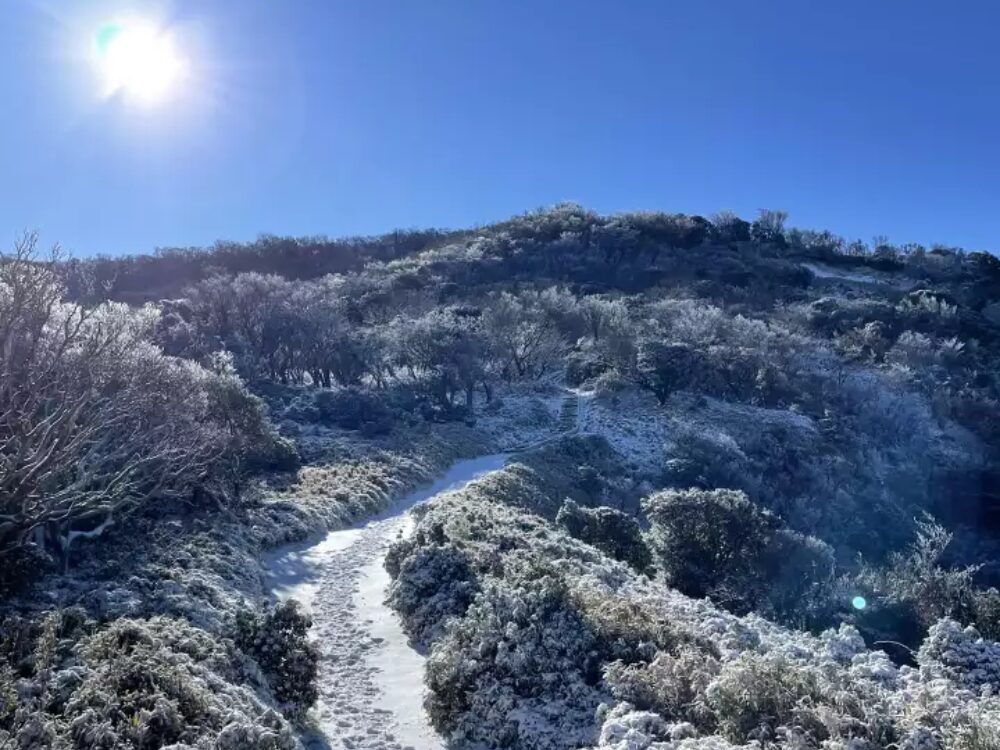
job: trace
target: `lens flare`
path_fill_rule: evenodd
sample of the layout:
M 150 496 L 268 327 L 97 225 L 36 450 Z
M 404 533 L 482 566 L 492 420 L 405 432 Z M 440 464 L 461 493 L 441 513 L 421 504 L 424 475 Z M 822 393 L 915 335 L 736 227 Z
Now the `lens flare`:
M 110 97 L 120 92 L 124 92 L 134 99 L 145 104 L 155 104 L 163 101 L 175 90 L 185 71 L 186 62 L 179 52 L 171 34 L 149 23 L 136 21 L 108 23 L 99 28 L 94 39 L 98 67 L 104 82 L 106 95 Z
M 855 609 L 860 611 L 865 609 L 867 606 L 867 602 L 864 596 L 855 596 L 852 600 L 852 605 Z

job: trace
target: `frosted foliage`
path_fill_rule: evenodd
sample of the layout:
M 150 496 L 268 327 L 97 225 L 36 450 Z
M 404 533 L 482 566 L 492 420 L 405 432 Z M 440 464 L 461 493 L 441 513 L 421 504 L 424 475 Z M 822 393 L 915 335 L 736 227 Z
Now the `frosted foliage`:
M 954 620 L 944 619 L 931 627 L 918 655 L 921 664 L 932 671 L 973 689 L 987 687 L 995 690 L 1000 689 L 1000 643 L 982 639 L 975 628 L 962 626 Z
M 447 736 L 489 747 L 645 749 L 767 747 L 859 750 L 993 747 L 1000 721 L 1000 701 L 992 695 L 1000 678 L 1000 646 L 946 619 L 934 626 L 918 656 L 918 668 L 895 665 L 884 652 L 867 648 L 858 630 L 847 624 L 817 635 L 785 628 L 754 614 L 736 617 L 705 600 L 691 599 L 578 541 L 528 510 L 503 504 L 507 496 L 528 497 L 532 476 L 508 467 L 459 493 L 431 501 L 410 541 L 400 548 L 395 586 L 401 590 L 435 581 L 444 597 L 457 579 L 478 587 L 470 605 L 401 612 L 413 632 L 430 633 L 427 706 L 437 727 Z M 461 554 L 463 572 L 456 579 L 431 551 L 447 549 L 446 560 Z

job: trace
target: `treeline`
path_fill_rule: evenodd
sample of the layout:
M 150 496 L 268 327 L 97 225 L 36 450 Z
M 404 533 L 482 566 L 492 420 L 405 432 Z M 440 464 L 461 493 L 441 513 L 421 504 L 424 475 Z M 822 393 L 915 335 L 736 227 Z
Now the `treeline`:
M 190 289 L 184 301 L 166 303 L 156 327 L 157 342 L 172 354 L 199 359 L 221 348 L 231 353 L 238 369 L 247 379 L 297 385 L 360 387 L 378 390 L 408 390 L 410 399 L 418 399 L 425 415 L 452 416 L 472 411 L 475 391 L 490 399 L 492 383 L 539 377 L 557 368 L 572 342 L 588 327 L 601 332 L 623 308 L 617 303 L 595 299 L 581 302 L 564 290 L 553 289 L 526 295 L 497 292 L 480 299 L 480 304 L 438 304 L 420 288 L 355 277 L 330 277 L 314 282 L 290 282 L 276 275 L 243 274 L 232 277 L 214 277 Z
M 212 248 L 166 248 L 152 254 L 67 261 L 60 270 L 70 298 L 79 301 L 106 299 L 138 304 L 178 296 L 184 288 L 215 275 L 274 274 L 294 281 L 359 271 L 369 264 L 387 264 L 451 245 L 452 251 L 433 260 L 440 267 L 451 265 L 455 284 L 474 279 L 554 278 L 634 291 L 665 280 L 677 279 L 705 286 L 718 283 L 752 291 L 755 285 L 770 289 L 808 284 L 808 274 L 792 261 L 814 260 L 838 266 L 902 273 L 916 280 L 947 286 L 977 312 L 993 303 L 1000 290 L 1000 263 L 991 254 L 944 246 L 896 245 L 879 236 L 870 242 L 849 241 L 830 232 L 787 227 L 787 213 L 763 209 L 753 222 L 726 211 L 707 217 L 648 211 L 604 216 L 570 203 L 523 215 L 476 230 L 405 230 L 374 237 L 331 239 L 324 237 L 291 238 L 263 235 L 251 243 L 218 242 Z M 456 245 L 470 250 L 459 265 L 453 260 Z M 1000 307 L 991 312 L 1000 320 Z
M 289 279 L 311 279 L 328 274 L 358 271 L 369 261 L 388 261 L 419 251 L 461 233 L 432 230 L 401 230 L 375 237 L 350 237 L 338 239 L 323 237 L 294 238 L 263 235 L 251 243 L 219 242 L 209 248 L 161 248 L 150 254 L 129 255 L 118 257 L 102 256 L 86 260 L 70 260 L 62 264 L 60 271 L 69 298 L 78 301 L 105 299 L 138 304 L 176 295 L 186 286 L 216 274 L 234 274 L 250 272 L 279 274 Z

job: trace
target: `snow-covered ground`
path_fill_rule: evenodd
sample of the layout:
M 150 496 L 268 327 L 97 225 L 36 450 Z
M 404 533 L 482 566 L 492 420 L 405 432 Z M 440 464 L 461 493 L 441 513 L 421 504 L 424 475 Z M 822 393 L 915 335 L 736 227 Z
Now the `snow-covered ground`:
M 502 450 L 509 450 L 537 443 L 552 436 L 556 429 L 561 407 L 566 395 L 565 389 L 549 385 L 538 387 L 506 387 L 498 389 L 493 402 L 482 406 L 477 417 L 476 429 L 487 435 Z
M 314 748 L 438 750 L 446 745 L 430 726 L 422 708 L 424 657 L 409 646 L 396 614 L 384 602 L 389 577 L 382 566 L 388 546 L 414 527 L 409 512 L 414 506 L 444 492 L 458 489 L 481 475 L 504 467 L 506 455 L 498 454 L 457 462 L 432 486 L 412 493 L 382 514 L 358 526 L 330 532 L 325 538 L 282 548 L 265 557 L 269 588 L 276 599 L 296 598 L 306 606 L 314 617 L 312 634 L 321 651 L 319 678 L 320 696 L 314 713 L 318 734 L 309 745 Z
M 907 286 L 906 282 L 885 276 L 881 276 L 874 272 L 853 272 L 838 268 L 812 263 L 803 263 L 802 265 L 814 274 L 817 278 L 826 279 L 834 279 L 856 283 L 869 284 L 878 284 L 903 287 Z
M 581 432 L 602 436 L 631 463 L 635 470 L 646 473 L 655 472 L 660 469 L 671 441 L 671 431 L 667 415 L 650 394 L 634 390 L 629 390 L 622 393 L 599 397 L 592 393 L 576 392 L 580 400 L 579 427 Z

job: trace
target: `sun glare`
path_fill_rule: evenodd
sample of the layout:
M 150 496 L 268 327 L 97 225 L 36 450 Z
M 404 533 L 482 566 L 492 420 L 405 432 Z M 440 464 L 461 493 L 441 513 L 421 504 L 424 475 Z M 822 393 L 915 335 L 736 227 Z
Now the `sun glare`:
M 171 34 L 148 23 L 140 22 L 108 23 L 99 29 L 95 38 L 95 44 L 98 67 L 103 80 L 106 96 L 112 96 L 121 92 L 146 105 L 153 105 L 164 101 L 177 90 L 186 70 L 186 62 L 180 53 Z

